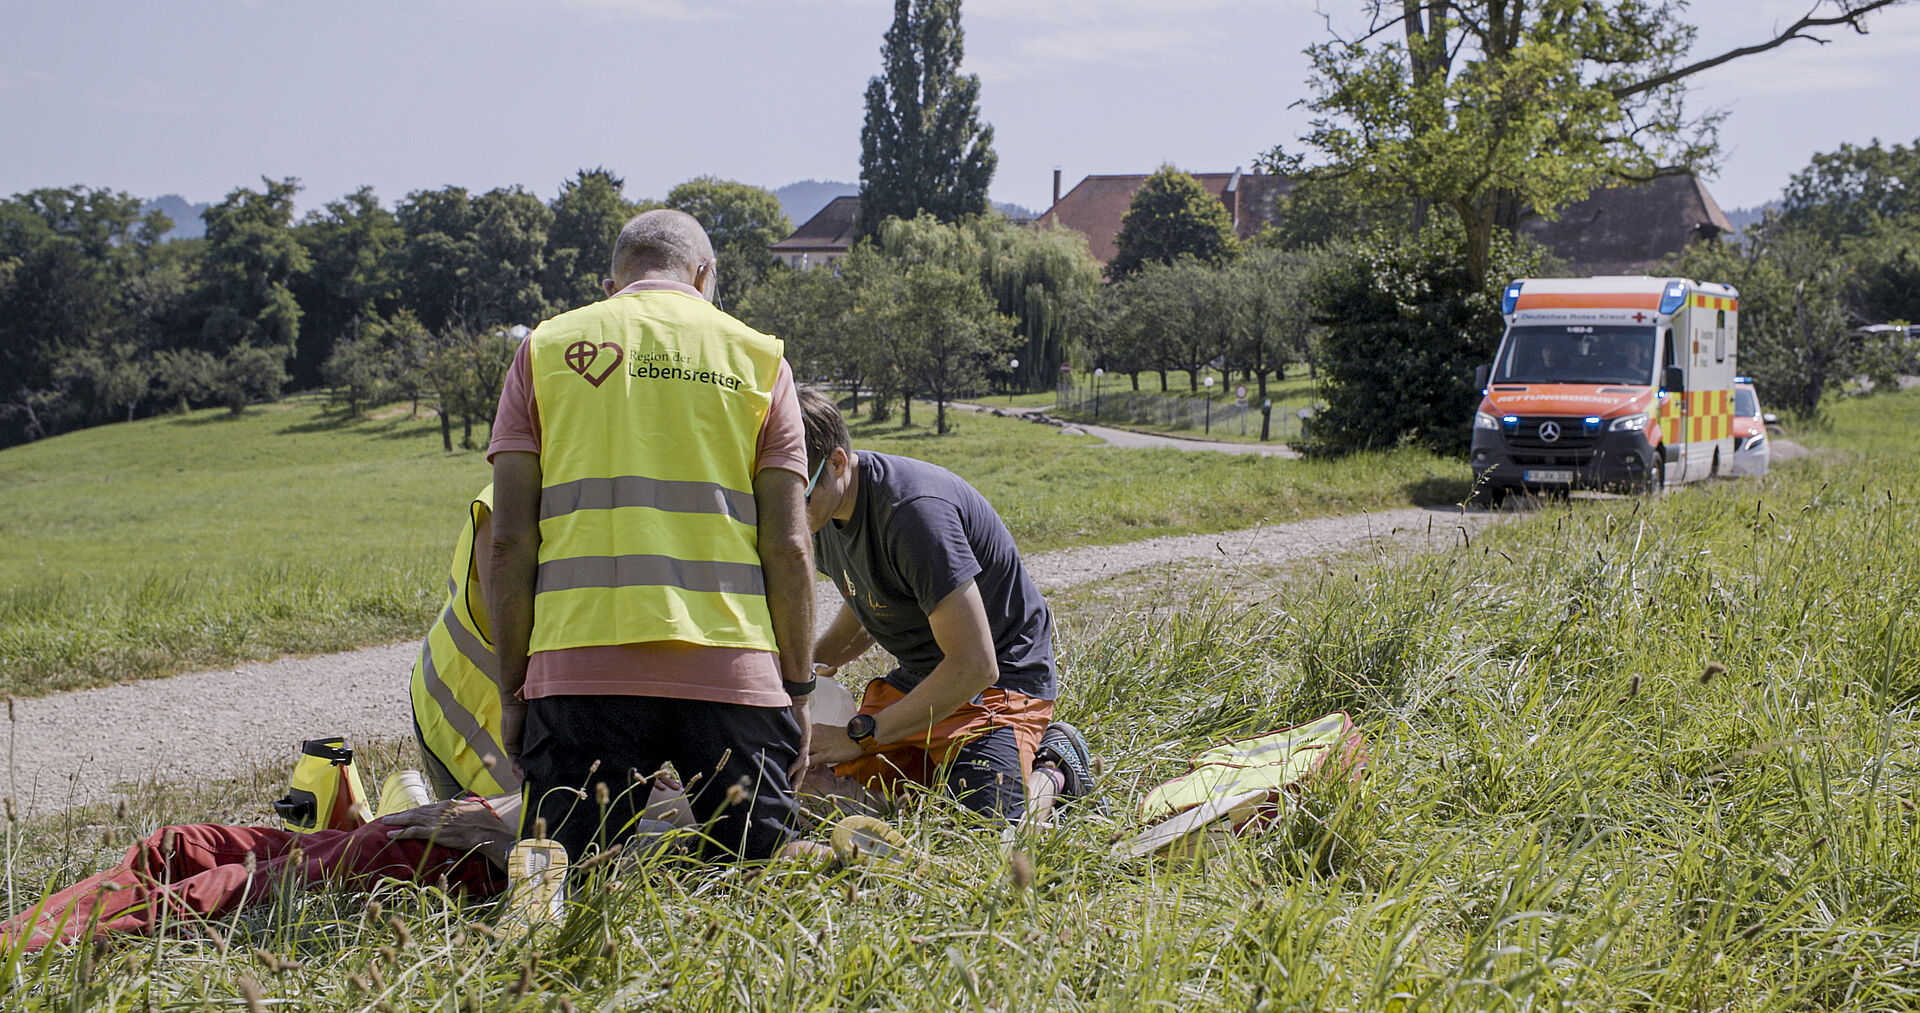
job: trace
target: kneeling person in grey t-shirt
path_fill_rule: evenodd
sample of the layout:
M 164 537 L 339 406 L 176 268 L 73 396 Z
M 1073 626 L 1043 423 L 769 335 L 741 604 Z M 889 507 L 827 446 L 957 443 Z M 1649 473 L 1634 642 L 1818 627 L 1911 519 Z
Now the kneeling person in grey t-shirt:
M 1026 572 L 1009 532 L 990 504 L 970 484 L 946 469 L 915 459 L 854 450 L 838 407 L 816 391 L 800 390 L 810 473 L 807 507 L 817 568 L 839 589 L 844 605 L 815 648 L 815 663 L 837 670 L 876 642 L 894 657 L 898 667 L 867 686 L 859 711 L 845 728 L 817 726 L 811 743 L 814 760 L 832 764 L 834 774 L 885 790 L 902 779 L 930 785 L 938 778 L 970 809 L 1012 821 L 1029 811 L 1043 819 L 1057 797 L 1079 797 L 1092 787 L 1085 743 L 1069 725 L 1051 720 L 1057 683 L 1050 607 Z

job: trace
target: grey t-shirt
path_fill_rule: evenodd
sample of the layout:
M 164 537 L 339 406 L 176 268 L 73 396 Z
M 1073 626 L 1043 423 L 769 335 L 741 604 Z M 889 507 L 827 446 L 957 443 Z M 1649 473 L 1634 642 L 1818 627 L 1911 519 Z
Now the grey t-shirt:
M 844 524 L 834 520 L 814 536 L 816 564 L 878 644 L 900 663 L 885 679 L 904 692 L 919 684 L 945 657 L 935 641 L 927 615 L 942 599 L 971 579 L 976 583 L 984 604 L 999 662 L 997 687 L 1045 699 L 1056 697 L 1052 617 L 1047 603 L 1024 569 L 1009 531 L 987 500 L 967 482 L 945 468 L 915 459 L 858 451 L 859 482 L 852 518 Z

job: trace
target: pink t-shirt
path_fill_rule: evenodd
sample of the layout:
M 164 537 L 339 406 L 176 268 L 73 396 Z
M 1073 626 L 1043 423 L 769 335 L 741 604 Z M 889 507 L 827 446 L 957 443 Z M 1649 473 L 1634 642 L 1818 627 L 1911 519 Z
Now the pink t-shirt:
M 666 641 L 640 644 L 569 648 L 530 655 L 524 698 L 566 695 L 634 695 L 689 699 L 767 707 L 785 707 L 790 702 L 782 686 L 777 654 L 764 651 Z M 540 452 L 540 417 L 531 378 L 529 343 L 521 342 L 504 383 L 488 449 L 488 459 L 503 451 Z M 803 424 L 790 365 L 780 362 L 769 411 L 759 435 L 755 471 L 777 468 L 808 475 Z M 616 294 L 664 290 L 700 295 L 693 287 L 669 281 L 639 281 Z

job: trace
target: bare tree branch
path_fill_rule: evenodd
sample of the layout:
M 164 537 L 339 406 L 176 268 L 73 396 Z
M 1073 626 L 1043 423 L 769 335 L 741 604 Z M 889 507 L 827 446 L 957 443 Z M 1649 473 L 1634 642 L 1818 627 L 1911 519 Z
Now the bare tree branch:
M 1652 90 L 1736 59 L 1772 50 L 1794 39 L 1806 39 L 1824 45 L 1828 40 L 1805 33 L 1810 29 L 1847 25 L 1863 35 L 1867 32 L 1860 19 L 1872 11 L 1901 2 L 1901 0 L 1868 0 L 1856 8 L 1842 8 L 1842 13 L 1829 17 L 1815 17 L 1824 3 L 1818 3 L 1805 15 L 1769 41 L 1728 51 L 1719 55 L 1631 84 L 1615 88 L 1611 94 L 1617 101 Z

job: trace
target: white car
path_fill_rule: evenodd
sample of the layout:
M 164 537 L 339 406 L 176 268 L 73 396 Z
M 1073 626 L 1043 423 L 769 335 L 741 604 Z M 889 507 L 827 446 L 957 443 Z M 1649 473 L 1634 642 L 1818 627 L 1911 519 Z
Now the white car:
M 1749 379 L 1743 377 L 1735 379 L 1734 392 L 1734 416 L 1732 424 L 1734 451 L 1727 473 L 1735 476 L 1748 475 L 1759 476 L 1768 473 L 1770 462 L 1770 440 L 1767 424 L 1776 418 L 1760 411 L 1753 383 Z

